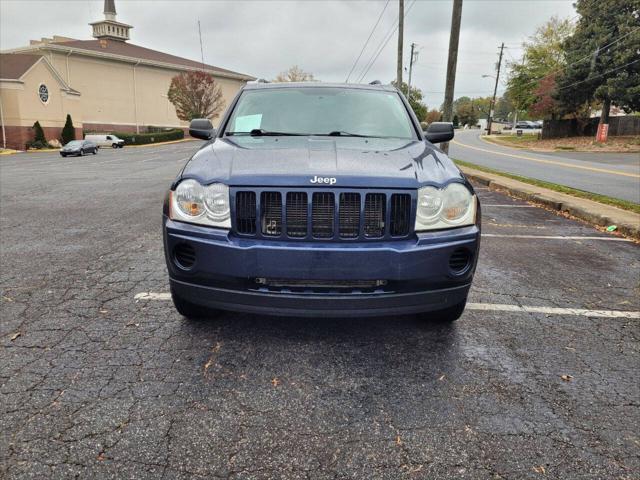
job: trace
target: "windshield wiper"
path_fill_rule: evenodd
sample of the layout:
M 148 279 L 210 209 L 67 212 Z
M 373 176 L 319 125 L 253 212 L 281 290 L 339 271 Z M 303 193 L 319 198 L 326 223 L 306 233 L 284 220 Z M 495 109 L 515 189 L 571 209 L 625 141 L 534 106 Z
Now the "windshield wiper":
M 228 136 L 240 135 L 261 136 L 305 136 L 308 134 L 301 133 L 283 132 L 273 131 L 269 131 L 262 129 L 254 129 L 249 132 L 226 132 L 225 135 Z
M 334 136 L 353 137 L 371 138 L 374 136 L 369 135 L 357 134 L 349 132 L 343 131 L 333 131 L 327 134 L 319 134 L 322 136 Z

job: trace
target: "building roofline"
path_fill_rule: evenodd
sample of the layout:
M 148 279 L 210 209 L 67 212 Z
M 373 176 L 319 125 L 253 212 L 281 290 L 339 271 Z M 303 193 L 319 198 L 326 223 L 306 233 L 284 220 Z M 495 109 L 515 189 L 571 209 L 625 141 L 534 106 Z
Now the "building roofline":
M 0 79 L 1 82 L 24 83 L 24 78 L 38 65 L 43 61 L 45 65 L 50 72 L 59 83 L 63 91 L 73 95 L 81 95 L 81 93 L 68 85 L 66 81 L 62 78 L 55 68 L 44 55 L 40 55 L 38 59 L 21 74 L 19 78 L 13 79 Z M 2 54 L 9 54 L 11 53 L 2 52 Z
M 62 43 L 59 44 L 47 43 L 45 44 L 38 44 L 1 51 L 0 53 L 25 53 L 32 52 L 36 50 L 46 50 L 69 53 L 67 54 L 75 53 L 86 56 L 98 58 L 104 58 L 133 64 L 160 67 L 183 71 L 199 71 L 201 68 L 165 62 L 161 62 L 105 52 L 101 52 L 75 47 L 66 46 Z M 205 65 L 204 70 L 213 75 L 219 77 L 236 79 L 246 81 L 250 81 L 255 80 L 255 77 L 239 73 L 214 70 Z

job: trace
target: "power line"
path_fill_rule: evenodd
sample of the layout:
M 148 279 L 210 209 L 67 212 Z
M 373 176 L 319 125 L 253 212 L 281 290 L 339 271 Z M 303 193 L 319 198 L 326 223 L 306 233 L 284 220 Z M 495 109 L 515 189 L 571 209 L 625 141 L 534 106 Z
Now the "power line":
M 377 27 L 381 20 L 383 15 L 387 8 L 389 4 L 390 0 L 387 0 L 377 20 L 370 33 L 353 65 L 346 78 L 345 83 L 348 83 L 349 79 L 355 68 L 357 64 L 364 52 Z
M 364 72 L 359 76 L 358 83 L 362 81 L 366 75 L 386 46 L 389 41 L 393 36 L 398 27 L 399 14 L 396 20 L 395 25 L 388 33 L 380 44 L 376 54 L 371 59 L 368 63 Z M 415 4 L 417 0 L 413 0 L 410 6 L 406 10 L 404 14 L 405 19 L 409 12 Z
M 639 57 L 638 59 L 616 68 L 610 70 L 603 73 L 571 84 L 560 88 L 559 87 L 558 91 L 566 89 L 582 83 L 590 81 L 601 77 L 619 70 L 636 63 L 640 61 Z

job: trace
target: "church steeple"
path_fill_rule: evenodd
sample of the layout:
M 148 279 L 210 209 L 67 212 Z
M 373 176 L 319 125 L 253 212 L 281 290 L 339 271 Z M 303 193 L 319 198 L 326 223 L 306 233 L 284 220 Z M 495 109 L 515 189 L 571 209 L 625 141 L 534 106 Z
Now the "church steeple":
M 106 19 L 115 21 L 116 13 L 115 5 L 115 1 L 113 0 L 105 0 L 104 5 L 104 9 L 103 13 L 104 13 Z
M 115 0 L 104 0 L 104 12 L 105 20 L 94 22 L 90 24 L 93 28 L 93 37 L 100 39 L 106 39 L 122 41 L 129 40 L 129 30 L 134 27 L 129 25 L 116 21 L 116 15 Z

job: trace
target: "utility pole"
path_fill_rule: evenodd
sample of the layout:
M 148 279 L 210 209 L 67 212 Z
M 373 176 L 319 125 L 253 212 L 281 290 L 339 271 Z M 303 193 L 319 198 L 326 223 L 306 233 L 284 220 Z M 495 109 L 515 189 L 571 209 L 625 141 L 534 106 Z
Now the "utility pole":
M 397 59 L 397 70 L 396 83 L 397 88 L 401 90 L 402 84 L 402 75 L 403 53 L 403 46 L 404 24 L 404 0 L 399 0 L 398 36 Z
M 451 28 L 447 69 L 445 93 L 443 117 L 443 121 L 448 122 L 452 122 L 453 112 L 453 99 L 457 61 L 457 57 L 459 40 L 462 9 L 463 0 L 454 0 L 453 6 Z M 441 149 L 446 153 L 448 153 L 449 142 L 441 143 Z
M 407 94 L 407 98 L 408 102 L 410 100 L 411 90 L 412 71 L 412 67 L 415 62 L 416 61 L 418 52 L 413 53 L 416 45 L 415 43 L 411 43 L 411 53 L 409 70 L 408 85 Z
M 493 120 L 493 111 L 495 107 L 496 97 L 499 78 L 502 58 L 503 57 L 504 41 L 500 48 L 499 61 L 497 67 L 497 73 L 495 79 L 495 83 L 493 95 L 492 100 L 490 105 L 488 121 L 487 134 L 491 136 L 491 131 Z
M 198 24 L 199 38 L 201 53 L 201 57 L 202 69 L 204 73 L 205 67 L 204 60 L 203 45 L 202 40 L 201 29 L 200 20 L 198 20 Z

